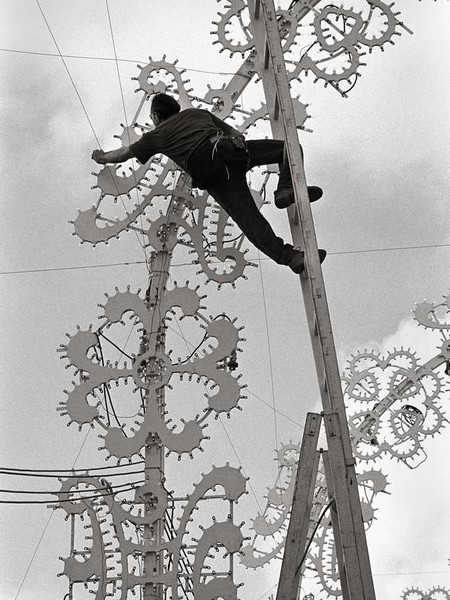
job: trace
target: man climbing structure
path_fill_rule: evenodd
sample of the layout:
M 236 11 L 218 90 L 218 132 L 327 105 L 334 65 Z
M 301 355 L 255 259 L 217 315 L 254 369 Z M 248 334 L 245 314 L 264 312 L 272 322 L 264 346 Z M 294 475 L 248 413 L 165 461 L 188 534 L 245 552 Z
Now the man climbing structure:
M 165 154 L 192 177 L 194 187 L 206 190 L 230 216 L 253 245 L 277 263 L 289 266 L 297 275 L 304 270 L 304 252 L 288 243 L 276 235 L 268 222 L 258 209 L 246 181 L 246 172 L 256 166 L 278 163 L 280 170 L 278 186 L 274 194 L 276 206 L 281 209 L 288 207 L 295 201 L 289 165 L 282 140 L 246 140 L 242 134 L 207 110 L 193 108 L 182 110 L 179 104 L 173 97 L 163 93 L 154 95 L 151 106 L 151 116 L 156 128 L 146 133 L 136 142 L 128 146 L 107 152 L 97 149 L 92 152 L 92 159 L 100 164 L 121 163 L 135 157 L 143 165 L 155 154 Z M 311 186 L 308 190 L 310 202 L 318 200 L 322 195 L 321 187 Z M 326 250 L 319 250 L 320 263 L 325 259 Z

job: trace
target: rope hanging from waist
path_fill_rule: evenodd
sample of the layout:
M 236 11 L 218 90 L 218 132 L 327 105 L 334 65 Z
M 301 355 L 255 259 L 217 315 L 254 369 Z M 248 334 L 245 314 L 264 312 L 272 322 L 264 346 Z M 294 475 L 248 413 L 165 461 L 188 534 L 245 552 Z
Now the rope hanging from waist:
M 214 162 L 214 157 L 216 153 L 220 159 L 220 155 L 218 151 L 218 144 L 224 136 L 222 135 L 218 135 L 211 138 L 209 139 L 210 143 L 213 143 L 211 158 Z M 225 162 L 222 160 L 222 162 L 225 168 L 227 174 L 227 178 L 229 181 L 230 177 L 230 174 L 227 166 Z

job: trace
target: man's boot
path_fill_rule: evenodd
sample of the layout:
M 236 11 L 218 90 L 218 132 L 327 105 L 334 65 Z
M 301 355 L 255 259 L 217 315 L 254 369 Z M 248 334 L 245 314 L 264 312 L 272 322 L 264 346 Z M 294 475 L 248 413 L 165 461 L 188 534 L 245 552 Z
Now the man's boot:
M 277 208 L 282 209 L 286 208 L 294 203 L 295 199 L 294 192 L 292 188 L 285 188 L 287 189 L 276 190 L 274 194 L 275 204 Z M 323 191 L 320 187 L 316 186 L 308 186 L 308 191 L 309 199 L 311 203 L 316 201 L 320 199 L 323 195 Z
M 298 248 L 294 248 L 290 259 L 288 265 L 294 273 L 299 274 L 303 272 L 305 264 L 304 261 L 304 252 Z M 321 264 L 324 261 L 327 253 L 323 248 L 318 250 L 320 262 Z

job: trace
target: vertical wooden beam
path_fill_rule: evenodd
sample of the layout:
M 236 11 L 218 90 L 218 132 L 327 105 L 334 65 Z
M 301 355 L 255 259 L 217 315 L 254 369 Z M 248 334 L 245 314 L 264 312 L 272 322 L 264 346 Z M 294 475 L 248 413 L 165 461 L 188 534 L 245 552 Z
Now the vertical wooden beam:
M 356 474 L 353 469 L 348 469 L 342 451 L 342 434 L 338 415 L 334 413 L 324 416 L 324 422 L 328 445 L 329 473 L 327 479 L 330 483 L 336 502 L 337 524 L 343 550 L 349 596 L 350 600 L 365 599 L 374 599 L 375 595 L 363 520 L 361 510 Z
M 336 504 L 334 503 L 331 507 L 331 518 L 333 529 L 334 542 L 338 565 L 343 600 L 350 600 L 347 579 L 347 574 L 345 564 L 345 559 L 343 551 L 342 542 L 337 514 Z M 324 451 L 322 454 L 322 458 L 324 467 L 325 477 L 327 484 L 329 501 L 336 500 L 332 475 L 329 460 L 328 451 Z
M 321 423 L 321 415 L 313 413 L 308 413 L 300 452 L 289 525 L 287 535 L 276 600 L 296 600 L 300 582 L 302 561 L 306 546 L 315 485 L 320 454 L 317 450 L 317 446 Z

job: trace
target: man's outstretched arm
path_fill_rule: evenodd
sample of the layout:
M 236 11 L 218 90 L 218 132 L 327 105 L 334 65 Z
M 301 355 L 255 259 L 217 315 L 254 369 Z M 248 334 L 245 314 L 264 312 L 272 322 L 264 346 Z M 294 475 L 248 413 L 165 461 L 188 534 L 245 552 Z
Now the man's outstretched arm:
M 97 149 L 92 152 L 91 158 L 99 164 L 118 163 L 124 162 L 128 160 L 134 156 L 131 151 L 129 146 L 127 146 L 114 150 L 106 152 L 102 150 Z

